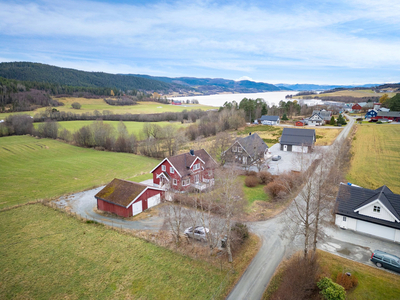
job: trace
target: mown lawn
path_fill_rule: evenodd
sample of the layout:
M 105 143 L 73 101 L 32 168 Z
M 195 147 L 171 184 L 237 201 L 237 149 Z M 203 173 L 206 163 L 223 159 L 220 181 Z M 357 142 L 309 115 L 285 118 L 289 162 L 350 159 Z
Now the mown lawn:
M 124 153 L 105 152 L 77 147 L 51 139 L 38 139 L 27 136 L 0 137 L 0 180 L 1 184 L 0 195 L 0 208 L 6 207 L 39 199 L 45 199 L 57 197 L 65 194 L 79 191 L 106 184 L 116 177 L 133 181 L 135 176 L 142 175 L 139 180 L 151 179 L 150 170 L 160 162 L 158 160 L 136 155 Z
M 68 130 L 73 133 L 85 126 L 91 125 L 94 121 L 59 121 L 60 128 L 64 128 Z M 142 130 L 145 122 L 132 122 L 126 121 L 122 123 L 124 123 L 127 129 L 130 134 L 132 133 L 138 136 L 142 134 Z M 167 125 L 172 125 L 178 128 L 185 127 L 191 124 L 187 123 L 182 124 L 181 122 L 155 122 L 151 124 L 155 124 L 163 127 Z M 103 123 L 112 125 L 117 131 L 118 127 L 119 121 L 103 121 Z M 36 129 L 40 123 L 34 123 Z
M 346 177 L 348 181 L 369 189 L 375 189 L 383 185 L 387 185 L 393 192 L 399 194 L 400 190 L 400 125 L 392 125 L 382 126 L 375 124 L 363 124 L 357 126 L 357 131 L 352 142 L 352 148 L 353 156 L 351 162 L 351 167 Z
M 254 187 L 247 187 L 244 182 L 246 176 L 239 176 L 239 178 L 243 185 L 243 191 L 245 199 L 247 200 L 249 205 L 250 205 L 255 201 L 267 201 L 269 200 L 269 196 L 264 192 L 264 185 L 259 184 L 258 186 Z
M 176 105 L 164 104 L 156 102 L 138 102 L 138 104 L 130 106 L 117 106 L 109 105 L 102 99 L 97 99 L 75 98 L 70 97 L 66 98 L 57 98 L 56 100 L 64 103 L 66 105 L 57 107 L 56 110 L 78 114 L 87 113 L 92 113 L 96 110 L 102 113 L 105 109 L 115 114 L 124 114 L 128 113 L 135 114 L 149 114 L 167 112 L 180 112 L 184 110 L 190 110 L 199 109 L 203 110 L 214 109 L 217 107 L 211 106 L 207 106 L 199 104 L 186 104 L 178 106 Z M 46 109 L 45 107 L 33 111 L 21 112 L 17 114 L 27 114 L 33 116 L 37 113 Z M 77 102 L 81 104 L 81 109 L 74 109 L 70 107 L 73 102 Z M 9 115 L 15 113 L 0 113 L 0 119 L 4 119 Z
M 321 275 L 330 277 L 335 283 L 338 273 L 344 272 L 349 272 L 357 277 L 358 281 L 358 287 L 346 292 L 348 300 L 358 299 L 369 300 L 395 300 L 399 299 L 400 291 L 400 276 L 380 269 L 350 260 L 341 257 L 321 250 L 317 250 L 318 254 L 318 260 Z M 273 292 L 277 290 L 282 280 L 282 276 L 284 269 L 286 266 L 286 262 L 282 262 L 279 266 L 266 291 L 265 291 L 262 299 L 267 300 L 272 296 Z
M 0 299 L 211 299 L 226 275 L 227 270 L 214 267 L 204 262 L 191 259 L 134 237 L 116 232 L 96 224 L 87 224 L 40 204 L 35 204 L 0 212 Z M 227 293 L 230 282 L 225 280 L 218 298 Z
M 354 299 L 373 300 L 391 300 L 400 299 L 400 276 L 371 266 L 369 266 L 322 251 L 318 251 L 319 257 L 319 263 L 322 270 L 331 274 L 331 279 L 335 282 L 338 272 L 349 272 L 358 278 L 358 286 L 353 290 L 347 292 L 347 299 L 350 300 Z

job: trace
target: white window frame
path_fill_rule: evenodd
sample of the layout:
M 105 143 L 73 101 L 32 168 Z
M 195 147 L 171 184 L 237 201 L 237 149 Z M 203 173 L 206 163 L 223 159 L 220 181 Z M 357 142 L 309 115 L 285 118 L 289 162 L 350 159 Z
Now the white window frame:
M 194 177 L 194 181 L 195 183 L 199 183 L 200 181 L 200 175 L 198 174 L 197 173 Z
M 208 170 L 208 176 L 212 176 L 213 173 L 212 170 Z
M 182 186 L 186 186 L 190 185 L 190 178 L 186 178 L 188 179 L 184 179 L 182 182 Z
M 247 164 L 247 156 L 243 156 L 242 164 L 243 162 L 243 164 Z
M 170 167 L 170 173 L 173 174 L 174 174 L 174 168 L 172 167 Z
M 200 163 L 195 164 L 193 165 L 193 169 L 194 171 L 200 169 Z
M 162 171 L 165 172 L 166 170 L 166 166 L 164 165 L 162 165 Z
M 373 207 L 373 212 L 378 213 L 380 213 L 381 207 L 377 205 Z
M 233 146 L 232 148 L 232 152 L 237 152 L 237 146 Z
M 343 221 L 346 221 L 347 220 L 346 216 L 343 216 Z
M 177 185 L 177 179 L 173 179 L 173 185 Z
M 240 154 L 242 152 L 242 148 L 240 147 L 237 148 L 237 149 Z

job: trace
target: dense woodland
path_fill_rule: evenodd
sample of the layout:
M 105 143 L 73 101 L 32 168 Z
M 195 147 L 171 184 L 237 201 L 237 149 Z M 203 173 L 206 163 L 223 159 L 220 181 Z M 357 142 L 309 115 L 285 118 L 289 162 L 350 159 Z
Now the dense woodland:
M 151 91 L 167 91 L 177 89 L 186 89 L 186 87 L 145 78 L 141 78 L 133 76 L 119 75 L 111 74 L 100 72 L 88 72 L 64 68 L 37 63 L 25 62 L 11 62 L 9 63 L 0 63 L 0 76 L 8 79 L 12 79 L 24 81 L 30 81 L 75 87 L 76 86 L 88 88 L 101 88 L 108 87 L 126 91 L 132 90 Z

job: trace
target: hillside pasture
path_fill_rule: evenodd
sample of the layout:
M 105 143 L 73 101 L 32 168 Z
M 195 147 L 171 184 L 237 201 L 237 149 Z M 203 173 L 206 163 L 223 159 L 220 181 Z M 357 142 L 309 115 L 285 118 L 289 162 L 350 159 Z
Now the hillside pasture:
M 72 133 L 76 132 L 81 128 L 85 126 L 91 125 L 94 121 L 59 121 L 60 129 L 64 128 L 68 130 Z M 142 132 L 143 127 L 146 122 L 137 122 L 123 121 L 126 127 L 129 134 L 134 134 L 138 137 Z M 177 128 L 188 127 L 191 123 L 171 122 L 154 122 L 151 124 L 155 124 L 163 127 L 171 124 Z M 118 127 L 119 121 L 103 121 L 104 124 L 109 124 L 113 126 L 117 131 Z M 42 123 L 34 123 L 35 129 Z
M 116 178 L 132 180 L 137 176 L 141 175 L 141 181 L 152 177 L 148 172 L 160 162 L 156 159 L 125 153 L 105 152 L 73 146 L 59 141 L 48 139 L 38 139 L 28 136 L 0 137 L 0 180 L 2 187 L 0 191 L 0 208 L 10 206 L 40 199 L 47 199 L 91 188 L 105 184 Z
M 245 264 L 227 280 L 223 280 L 229 270 L 224 267 L 220 268 L 199 260 L 195 260 L 129 235 L 123 234 L 97 224 L 88 224 L 40 204 L 35 204 L 0 212 L 0 254 L 2 258 L 0 262 L 0 299 L 211 299 L 216 293 L 216 299 L 221 299 L 234 280 L 239 277 Z M 246 257 L 242 259 L 248 264 L 252 257 Z
M 353 156 L 351 162 L 351 167 L 346 177 L 348 181 L 369 189 L 375 189 L 383 185 L 387 185 L 394 193 L 400 194 L 400 129 L 400 125 L 393 125 L 381 126 L 374 124 L 363 124 L 357 126 L 357 130 L 352 142 L 352 150 Z
M 105 111 L 109 111 L 115 114 L 150 114 L 168 112 L 180 112 L 184 110 L 194 110 L 199 109 L 203 110 L 216 109 L 217 107 L 198 104 L 193 104 L 173 105 L 147 101 L 143 102 L 139 102 L 135 105 L 125 106 L 117 106 L 109 105 L 102 99 L 92 99 L 70 97 L 56 98 L 56 100 L 65 104 L 66 105 L 56 107 L 56 110 L 78 114 L 87 113 L 92 113 L 96 110 L 102 114 Z M 33 111 L 6 113 L 0 113 L 0 119 L 4 119 L 12 114 L 27 114 L 32 116 L 46 109 L 46 106 Z M 71 104 L 75 102 L 81 103 L 81 109 L 72 109 Z

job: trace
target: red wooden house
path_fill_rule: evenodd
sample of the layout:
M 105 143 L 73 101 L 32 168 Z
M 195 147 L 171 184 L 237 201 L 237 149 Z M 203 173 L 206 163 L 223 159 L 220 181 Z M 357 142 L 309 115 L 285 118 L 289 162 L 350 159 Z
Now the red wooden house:
M 130 217 L 160 203 L 161 200 L 164 196 L 164 190 L 156 187 L 149 186 L 139 183 L 119 179 L 115 179 L 107 185 L 95 195 L 97 202 L 97 209 L 113 213 L 123 217 Z
M 171 104 L 174 105 L 182 105 L 182 102 L 179 100 L 172 100 Z
M 357 103 L 352 106 L 352 111 L 361 111 L 362 109 L 362 107 Z
M 151 172 L 153 175 L 153 184 L 161 188 L 168 188 L 179 191 L 184 191 L 189 189 L 190 187 L 202 190 L 214 184 L 214 170 L 217 166 L 217 164 L 211 156 L 203 149 L 197 151 L 192 150 L 188 153 L 173 156 L 166 158 L 157 165 Z

